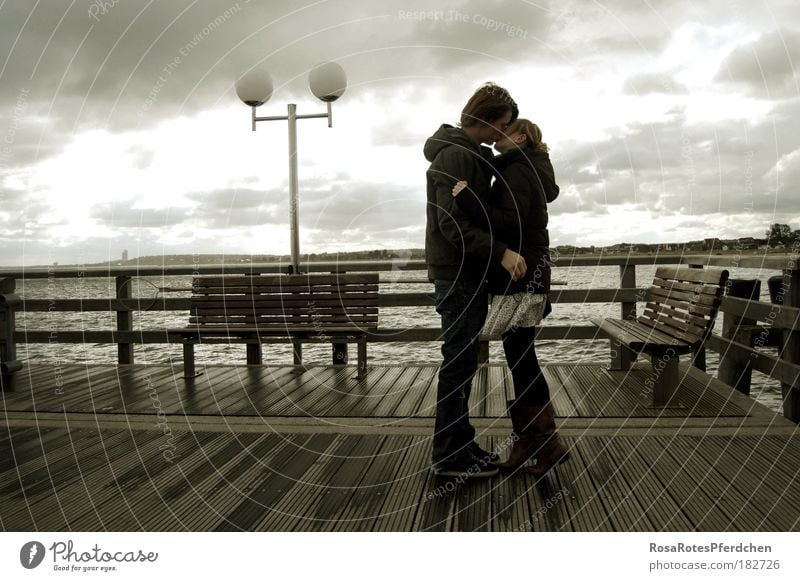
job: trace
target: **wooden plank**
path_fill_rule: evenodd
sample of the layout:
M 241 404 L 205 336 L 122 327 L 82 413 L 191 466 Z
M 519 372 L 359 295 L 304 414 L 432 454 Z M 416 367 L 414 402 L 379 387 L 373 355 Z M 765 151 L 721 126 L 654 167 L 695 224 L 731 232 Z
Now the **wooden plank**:
M 668 346 L 678 349 L 685 349 L 689 347 L 685 343 L 650 326 L 641 321 L 624 321 L 613 319 L 592 318 L 592 322 L 612 338 L 623 343 L 633 350 L 639 351 L 650 345 L 661 345 Z
M 183 414 L 188 415 L 201 414 L 213 404 L 213 399 L 223 393 L 229 393 L 229 390 L 235 390 L 236 386 L 228 386 L 221 380 L 228 375 L 231 369 L 221 366 L 208 366 L 202 375 L 186 380 L 186 389 L 176 389 L 173 398 L 171 393 L 161 403 L 165 414 Z
M 583 387 L 574 375 L 574 368 L 557 365 L 547 366 L 548 371 L 552 372 L 556 381 L 547 383 L 556 386 L 550 393 L 554 409 L 559 416 L 588 417 L 592 414 L 591 400 L 587 398 Z
M 728 274 L 728 270 L 664 267 L 658 267 L 656 271 L 656 276 L 660 278 L 674 279 L 684 281 L 703 283 L 711 283 L 721 285 L 727 280 Z
M 309 435 L 272 434 L 260 434 L 255 441 L 224 465 L 219 467 L 217 474 L 209 477 L 194 486 L 199 498 L 192 507 L 189 497 L 185 496 L 176 511 L 186 530 L 193 531 L 213 531 L 215 528 L 230 522 L 225 519 L 251 492 L 263 478 L 268 466 L 274 468 L 274 458 L 288 446 L 294 446 L 307 440 Z M 197 510 L 197 506 L 204 506 L 205 510 Z
M 295 398 L 306 389 L 313 389 L 305 386 L 313 379 L 314 375 L 301 366 L 289 368 L 291 373 L 281 375 L 277 377 L 271 378 L 272 385 L 258 396 L 254 396 L 250 407 L 257 412 L 257 415 L 266 416 L 276 415 L 277 409 L 289 398 Z
M 754 507 L 756 514 L 763 516 L 765 525 L 775 525 L 774 531 L 787 532 L 797 527 L 800 513 L 800 484 L 794 476 L 788 478 L 773 467 L 774 463 L 755 455 L 753 446 L 760 437 L 741 436 L 735 439 L 710 436 L 702 439 L 702 444 L 697 449 L 707 463 L 713 466 L 732 487 Z
M 753 301 L 725 295 L 721 300 L 720 311 L 768 323 L 774 328 L 797 328 L 800 320 L 800 309 L 786 305 Z
M 398 472 L 392 481 L 386 495 L 386 500 L 380 512 L 376 517 L 372 527 L 372 531 L 413 531 L 413 523 L 419 507 L 427 501 L 422 494 L 425 488 L 425 484 L 430 476 L 430 437 L 414 436 L 408 445 L 407 452 L 398 468 Z
M 311 464 L 302 476 L 296 479 L 294 484 L 273 507 L 269 513 L 254 526 L 252 530 L 261 531 L 275 531 L 280 532 L 297 530 L 304 527 L 313 514 L 314 510 L 326 492 L 325 483 L 340 466 L 343 457 L 347 457 L 357 442 L 357 437 L 340 435 L 334 438 L 324 452 L 318 455 L 316 461 Z
M 0 483 L 2 483 L 3 473 L 9 470 L 16 470 L 17 466 L 23 464 L 31 454 L 35 457 L 37 449 L 41 448 L 45 443 L 60 436 L 54 429 L 40 426 L 25 428 L 13 428 L 7 425 L 0 429 L 0 473 Z
M 105 455 L 114 454 L 114 448 L 124 441 L 124 437 L 117 434 L 106 438 L 91 430 L 76 430 L 72 433 L 63 433 L 61 439 L 42 444 L 39 457 L 17 466 L 16 478 L 8 482 L 5 473 L 0 481 L 0 495 L 13 501 L 23 501 L 27 509 L 37 501 L 57 493 L 59 488 L 66 487 L 82 477 L 82 473 L 77 473 L 75 469 L 76 462 L 75 449 L 87 454 L 88 459 L 85 463 L 85 472 L 89 472 L 107 459 Z
M 326 410 L 317 404 L 330 389 L 344 390 L 348 389 L 348 383 L 356 383 L 350 377 L 353 373 L 352 368 L 342 367 L 332 368 L 328 367 L 318 368 L 314 367 L 308 370 L 304 375 L 306 380 L 299 390 L 294 390 L 273 404 L 269 409 L 262 411 L 262 415 L 285 416 L 309 415 L 314 416 L 326 415 Z
M 255 326 L 251 323 L 239 326 L 231 322 L 220 322 L 217 327 L 207 324 L 201 327 L 189 327 L 176 331 L 190 337 L 201 336 L 210 336 L 214 334 L 223 335 L 227 333 L 231 335 L 275 335 L 280 336 L 286 334 L 300 336 L 305 335 L 312 337 L 319 333 L 313 324 L 297 325 L 289 324 L 285 325 L 280 323 L 276 324 L 263 323 Z M 370 332 L 372 323 L 366 321 L 362 323 L 345 324 L 347 322 L 340 322 L 333 325 L 324 324 L 324 334 L 360 335 Z
M 671 307 L 667 305 L 658 305 L 654 303 L 647 303 L 645 306 L 645 314 L 650 311 L 676 319 L 681 320 L 703 331 L 707 328 L 710 321 L 709 318 L 700 317 L 690 311 L 682 311 Z M 691 308 L 690 304 L 688 307 Z
M 540 521 L 544 521 L 546 514 L 559 504 L 563 506 L 567 515 L 567 521 L 562 524 L 559 530 L 583 531 L 588 532 L 609 531 L 613 530 L 608 518 L 606 510 L 599 497 L 596 489 L 581 455 L 576 453 L 571 455 L 570 460 L 563 464 L 558 465 L 555 471 L 558 484 L 546 498 L 543 507 L 531 513 L 531 519 L 524 529 L 531 530 L 543 530 Z M 574 438 L 562 437 L 565 444 L 572 449 Z
M 378 417 L 413 417 L 423 398 L 431 389 L 436 389 L 431 384 L 436 380 L 438 368 L 433 366 L 420 367 L 419 373 L 410 382 L 407 388 L 400 388 L 395 391 L 396 395 L 391 397 L 387 396 L 375 410 L 374 415 Z
M 55 494 L 47 495 L 35 505 L 34 510 L 25 512 L 25 521 L 12 525 L 19 530 L 53 530 L 68 529 L 80 514 L 94 514 L 96 502 L 101 502 L 107 497 L 113 497 L 119 502 L 118 491 L 107 485 L 113 478 L 112 464 L 118 470 L 123 470 L 139 462 L 142 455 L 161 452 L 157 449 L 163 441 L 155 432 L 127 432 L 129 440 L 125 447 L 116 448 L 120 455 L 109 455 L 106 462 L 101 462 L 94 471 L 82 471 L 80 464 L 81 456 L 76 456 L 74 467 L 75 473 L 82 483 L 69 485 L 58 486 Z M 96 523 L 86 530 L 96 530 L 100 528 Z M 137 454 L 132 454 L 130 450 L 135 450 Z
M 94 510 L 88 511 L 76 509 L 66 525 L 74 530 L 126 530 L 122 523 L 129 518 L 136 522 L 146 513 L 138 510 L 139 503 L 153 507 L 154 500 L 166 530 L 183 530 L 182 526 L 169 506 L 161 500 L 160 493 L 164 485 L 182 478 L 183 470 L 223 444 L 229 436 L 225 434 L 196 432 L 198 433 L 176 433 L 174 438 L 175 452 L 175 461 L 167 462 L 158 448 L 137 448 L 136 458 L 124 464 L 124 469 L 118 471 L 112 463 L 113 478 L 105 483 L 105 490 L 114 490 L 115 494 L 99 496 L 93 495 L 91 505 Z
M 607 451 L 609 439 L 601 437 L 592 437 L 578 440 L 572 445 L 572 453 L 579 453 L 586 467 L 586 472 L 592 479 L 597 489 L 597 494 L 606 510 L 607 521 L 612 529 L 618 532 L 645 531 L 653 530 L 653 523 L 651 523 L 639 501 L 630 491 L 613 459 Z
M 330 464 L 329 477 L 322 481 L 323 486 L 320 490 L 320 499 L 313 513 L 306 513 L 310 516 L 300 524 L 296 530 L 326 531 L 333 530 L 341 518 L 347 506 L 360 487 L 364 486 L 363 481 L 373 464 L 383 462 L 382 449 L 385 438 L 381 436 L 354 436 L 355 444 L 348 453 L 338 453 L 335 462 L 340 465 L 334 469 L 334 463 Z
M 380 451 L 365 473 L 358 486 L 345 504 L 335 520 L 329 521 L 324 530 L 359 532 L 372 530 L 377 520 L 383 513 L 384 506 L 388 500 L 390 492 L 399 475 L 403 472 L 403 465 L 412 452 L 413 439 L 409 436 L 387 436 L 382 444 Z
M 431 471 L 427 471 L 429 477 L 424 484 L 422 497 L 411 530 L 418 531 L 428 531 L 441 532 L 451 530 L 451 523 L 456 504 L 456 498 L 462 485 L 457 479 L 436 476 Z
M 487 392 L 485 402 L 485 406 L 482 415 L 486 417 L 505 417 L 507 414 L 507 400 L 506 395 L 507 389 L 506 382 L 513 382 L 507 367 L 502 365 L 491 365 L 487 367 Z
M 485 416 L 487 386 L 488 378 L 488 370 L 486 365 L 479 365 L 472 382 L 467 401 L 468 411 L 470 417 Z
M 377 283 L 379 276 L 377 272 L 369 273 L 312 274 L 280 275 L 261 274 L 256 276 L 242 275 L 210 276 L 199 276 L 195 277 L 199 284 L 222 284 L 237 280 L 246 280 L 254 285 L 274 285 L 278 286 L 312 284 L 366 284 Z
M 656 302 L 670 300 L 680 304 L 687 303 L 696 305 L 702 307 L 713 309 L 720 300 L 718 297 L 710 295 L 699 295 L 687 292 L 682 292 L 674 290 L 668 290 L 657 287 L 652 287 L 647 291 L 646 300 L 653 300 Z
M 696 437 L 686 436 L 678 438 L 673 438 L 666 450 L 670 454 L 686 468 L 686 473 L 691 474 L 697 486 L 702 488 L 714 500 L 706 506 L 706 514 L 695 524 L 699 528 L 704 528 L 704 523 L 709 520 L 713 512 L 721 511 L 728 522 L 723 531 L 759 531 L 764 530 L 764 521 L 756 512 L 750 501 L 735 490 L 728 481 L 723 478 L 714 465 L 710 465 L 705 461 L 700 453 L 702 445 L 702 440 Z
M 510 475 L 501 474 L 494 479 L 492 499 L 492 530 L 500 532 L 518 532 L 539 531 L 543 530 L 539 517 L 532 518 L 529 503 L 529 494 L 533 494 L 520 473 L 515 473 Z M 494 437 L 492 449 L 505 451 L 502 455 L 507 457 L 510 443 L 505 437 Z
M 138 529 L 158 531 L 190 530 L 183 518 L 201 512 L 201 507 L 208 509 L 207 505 L 197 502 L 195 497 L 193 504 L 183 497 L 190 493 L 193 487 L 201 484 L 200 477 L 204 474 L 213 473 L 213 468 L 204 467 L 208 462 L 209 457 L 219 458 L 219 454 L 231 454 L 234 448 L 242 449 L 232 434 L 217 434 L 217 437 L 205 442 L 196 449 L 192 449 L 191 442 L 187 442 L 185 451 L 177 465 L 154 475 L 148 485 L 138 485 L 130 486 L 119 491 L 121 496 L 125 499 L 125 507 L 121 510 L 114 501 L 98 506 L 98 512 L 103 521 L 114 522 L 106 527 L 112 530 L 123 530 Z M 159 459 L 145 461 L 146 466 Z M 187 505 L 191 505 L 187 511 Z
M 258 404 L 280 390 L 280 384 L 297 376 L 294 366 L 286 366 L 279 367 L 248 367 L 246 371 L 248 378 L 243 384 L 239 399 L 224 402 L 226 414 L 235 416 L 240 415 L 259 415 L 262 407 Z
M 335 439 L 331 433 L 305 436 L 286 437 L 286 444 L 280 448 L 277 454 L 260 467 L 261 477 L 252 484 L 250 489 L 239 495 L 240 499 L 220 523 L 213 530 L 218 531 L 253 531 L 280 514 L 274 510 L 303 479 L 308 470 L 325 454 Z
M 216 308 L 220 309 L 241 308 L 245 306 L 259 309 L 263 308 L 320 307 L 378 307 L 378 296 L 376 295 L 350 293 L 346 294 L 327 293 L 325 294 L 301 295 L 297 294 L 279 295 L 255 294 L 241 296 L 237 295 L 223 295 L 215 296 L 197 295 L 192 298 L 192 307 L 201 308 Z
M 677 318 L 673 317 L 668 313 L 657 312 L 646 309 L 639 321 L 658 329 L 662 332 L 679 338 L 688 336 L 696 340 L 701 339 L 707 330 L 703 327 L 699 327 L 687 321 L 686 318 Z
M 569 512 L 563 502 L 557 501 L 559 493 L 564 489 L 564 483 L 560 478 L 560 466 L 538 480 L 528 473 L 518 473 L 516 477 L 521 477 L 528 492 L 530 513 L 527 517 L 526 523 L 533 523 L 537 521 L 541 524 L 542 530 L 555 532 L 560 531 L 573 531 L 572 523 Z
M 706 343 L 711 350 L 735 357 L 750 364 L 753 369 L 761 372 L 788 385 L 795 385 L 794 389 L 800 389 L 800 365 L 798 365 L 752 348 L 744 344 L 711 334 Z
M 410 385 L 410 378 L 402 378 L 407 374 L 412 376 L 416 375 L 417 370 L 409 369 L 402 367 L 387 367 L 383 368 L 374 368 L 365 381 L 360 381 L 346 392 L 339 392 L 337 406 L 328 408 L 331 416 L 362 417 L 375 417 L 374 410 L 380 405 L 382 400 L 395 390 L 405 388 L 400 386 Z
M 452 526 L 454 531 L 467 532 L 488 532 L 493 518 L 492 509 L 492 498 L 495 487 L 495 478 L 481 478 L 469 481 L 459 488 L 456 494 Z M 478 438 L 478 444 L 485 449 L 490 449 L 491 443 L 488 438 Z
M 680 506 L 670 494 L 651 466 L 635 451 L 641 442 L 641 437 L 617 437 L 609 439 L 609 444 L 606 449 L 612 461 L 618 463 L 621 472 L 632 492 L 636 497 L 653 526 L 653 530 L 661 532 L 672 531 L 692 531 L 692 523 L 682 511 Z
M 136 524 L 143 530 L 158 531 L 174 528 L 172 522 L 163 520 L 163 505 L 168 506 L 176 521 L 186 530 L 193 530 L 194 517 L 200 513 L 207 514 L 216 512 L 216 507 L 209 503 L 205 497 L 207 491 L 218 481 L 221 471 L 226 470 L 240 455 L 248 450 L 263 435 L 248 433 L 243 434 L 228 434 L 215 446 L 209 446 L 197 460 L 182 470 L 179 477 L 164 483 L 158 490 L 158 494 L 150 497 L 135 505 Z M 117 526 L 134 526 L 119 522 Z
M 673 280 L 664 280 L 659 278 L 655 278 L 649 292 L 650 296 L 662 295 L 682 302 L 693 303 L 708 304 L 712 305 L 719 301 L 719 297 L 722 293 L 722 288 L 717 286 L 697 285 L 680 283 Z

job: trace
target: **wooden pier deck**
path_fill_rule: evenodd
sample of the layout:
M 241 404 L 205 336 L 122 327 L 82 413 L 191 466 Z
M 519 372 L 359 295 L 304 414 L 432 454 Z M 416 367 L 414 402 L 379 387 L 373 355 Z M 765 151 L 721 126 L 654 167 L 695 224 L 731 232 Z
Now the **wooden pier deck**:
M 182 380 L 180 365 L 30 365 L 11 378 L 3 378 L 0 423 L 0 530 L 251 531 L 795 531 L 800 529 L 800 434 L 796 425 L 693 368 L 683 366 L 676 408 L 654 409 L 644 386 L 650 369 L 638 366 L 629 372 L 610 372 L 598 364 L 553 364 L 545 367 L 562 435 L 574 451 L 571 461 L 538 481 L 522 473 L 463 484 L 432 476 L 429 466 L 437 367 L 433 365 L 371 366 L 365 381 L 355 382 L 353 366 L 210 366 L 194 381 Z M 512 389 L 505 365 L 490 365 L 480 370 L 471 399 L 473 420 L 485 448 L 504 448 L 510 424 L 503 411 Z

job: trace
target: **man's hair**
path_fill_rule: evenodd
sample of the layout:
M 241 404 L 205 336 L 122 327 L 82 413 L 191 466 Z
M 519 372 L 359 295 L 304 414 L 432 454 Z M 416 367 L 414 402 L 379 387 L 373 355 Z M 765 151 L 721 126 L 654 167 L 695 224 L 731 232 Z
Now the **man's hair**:
M 514 122 L 517 118 L 519 113 L 517 105 L 506 89 L 492 82 L 487 82 L 477 89 L 462 110 L 460 122 L 461 127 L 469 127 L 481 124 L 492 123 L 510 111 L 512 116 L 510 122 Z

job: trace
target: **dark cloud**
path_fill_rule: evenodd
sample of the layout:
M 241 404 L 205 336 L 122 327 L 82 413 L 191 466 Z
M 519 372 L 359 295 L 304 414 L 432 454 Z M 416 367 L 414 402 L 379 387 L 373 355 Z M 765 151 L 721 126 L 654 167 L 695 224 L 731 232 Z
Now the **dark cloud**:
M 418 226 L 425 216 L 425 200 L 419 187 L 408 187 L 387 183 L 352 182 L 347 179 L 329 180 L 307 180 L 304 184 L 301 202 L 301 219 L 304 226 L 313 229 L 318 229 L 337 237 L 342 230 L 389 234 L 405 228 L 412 228 Z
M 800 62 L 800 31 L 782 28 L 765 34 L 753 42 L 737 48 L 723 61 L 715 77 L 715 81 L 724 84 L 730 84 L 744 88 L 754 96 L 765 98 L 800 97 L 800 81 L 797 76 L 797 67 Z
M 90 215 L 96 222 L 112 229 L 139 228 L 163 228 L 183 223 L 190 217 L 190 210 L 186 208 L 174 207 L 160 209 L 144 208 L 138 209 L 134 207 L 135 200 L 116 201 L 93 206 L 90 211 Z
M 552 206 L 554 212 L 603 212 L 605 208 L 627 205 L 664 215 L 743 214 L 758 214 L 766 217 L 800 214 L 800 199 L 791 189 L 800 177 L 800 99 L 781 104 L 759 122 L 728 123 L 724 124 L 690 123 L 682 114 L 667 122 L 648 124 L 632 124 L 620 129 L 618 135 L 598 142 L 566 144 L 554 159 L 556 172 L 565 195 Z

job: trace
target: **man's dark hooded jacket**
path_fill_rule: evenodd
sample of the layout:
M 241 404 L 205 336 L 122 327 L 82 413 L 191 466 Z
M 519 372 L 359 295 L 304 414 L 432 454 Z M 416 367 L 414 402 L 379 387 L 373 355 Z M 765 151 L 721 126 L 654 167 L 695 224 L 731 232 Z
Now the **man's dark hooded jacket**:
M 493 156 L 491 149 L 475 143 L 463 129 L 444 124 L 425 142 L 424 155 L 431 165 L 427 172 L 427 202 L 426 257 L 429 279 L 459 280 L 475 286 L 486 280 L 491 264 L 499 265 L 507 246 L 477 224 L 459 207 L 452 195 L 452 188 L 458 180 L 467 180 L 476 197 L 484 204 L 488 198 L 492 171 L 491 163 Z

